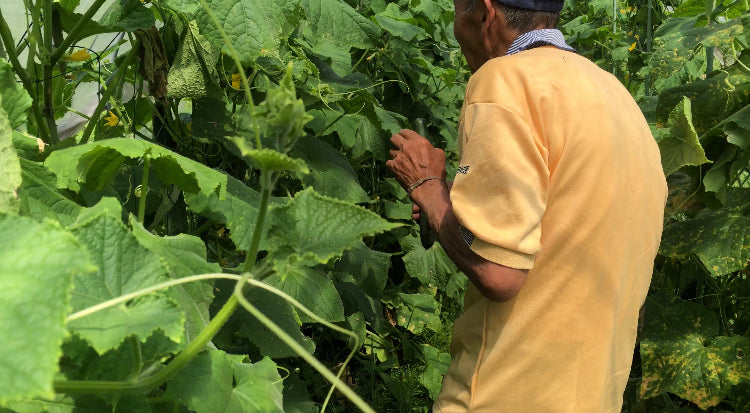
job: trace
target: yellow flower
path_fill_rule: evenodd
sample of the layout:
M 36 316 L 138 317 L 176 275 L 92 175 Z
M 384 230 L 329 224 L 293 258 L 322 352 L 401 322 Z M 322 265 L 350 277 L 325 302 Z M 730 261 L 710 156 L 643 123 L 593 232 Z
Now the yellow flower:
M 109 116 L 104 118 L 106 122 L 106 125 L 110 127 L 114 127 L 118 125 L 119 121 L 119 118 L 111 111 L 109 111 L 108 114 Z
M 626 14 L 626 10 L 624 9 L 620 9 L 620 13 L 622 14 Z
M 231 75 L 231 79 L 232 83 L 231 84 L 234 89 L 239 89 L 241 85 L 241 75 L 237 73 L 235 73 Z
M 74 62 L 80 62 L 87 61 L 91 59 L 91 55 L 90 54 L 87 50 L 83 49 L 81 49 L 67 56 L 67 59 Z
M 636 42 L 633 42 L 629 48 L 628 49 L 629 51 L 633 51 L 634 50 L 636 46 Z

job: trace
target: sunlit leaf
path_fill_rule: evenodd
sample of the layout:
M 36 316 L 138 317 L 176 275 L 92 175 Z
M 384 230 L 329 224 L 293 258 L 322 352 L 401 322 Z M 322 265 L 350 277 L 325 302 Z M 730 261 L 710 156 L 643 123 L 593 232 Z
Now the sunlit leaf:
M 128 159 L 138 159 L 147 154 L 151 159 L 151 169 L 164 183 L 173 184 L 186 192 L 193 193 L 199 192 L 204 194 L 217 193 L 220 199 L 224 197 L 226 189 L 226 175 L 150 142 L 143 140 L 123 138 L 113 138 L 55 151 L 46 160 L 45 165 L 58 176 L 58 186 L 78 191 L 82 182 L 95 190 L 100 190 L 112 181 L 122 165 Z
M 310 188 L 298 193 L 287 205 L 273 208 L 270 212 L 271 224 L 268 233 L 268 242 L 276 252 L 273 253 L 279 257 L 287 255 L 291 258 L 310 259 L 324 264 L 330 259 L 340 255 L 347 249 L 355 246 L 362 237 L 369 236 L 389 230 L 399 226 L 388 222 L 366 209 L 341 201 L 319 195 Z
M 167 384 L 167 394 L 183 403 L 197 413 L 241 413 L 282 412 L 282 381 L 277 371 L 275 362 L 267 358 L 253 364 L 242 362 L 243 356 L 233 356 L 219 350 L 210 350 L 199 354 L 186 366 L 184 370 Z
M 164 259 L 167 265 L 171 277 L 177 279 L 192 275 L 211 273 L 222 273 L 219 264 L 206 262 L 206 246 L 200 238 L 185 234 L 168 237 L 159 237 L 150 233 L 131 216 L 131 225 L 133 229 L 133 234 L 143 246 Z M 209 307 L 213 299 L 213 287 L 211 281 L 190 282 L 172 288 L 175 293 L 181 307 L 186 313 L 185 327 L 186 343 L 192 341 L 210 322 Z
M 24 127 L 27 119 L 27 111 L 32 104 L 32 100 L 22 85 L 17 82 L 12 66 L 3 59 L 0 59 L 0 90 L 2 90 L 2 99 L 0 99 L 0 107 L 5 113 L 11 129 L 19 129 Z
M 0 269 L 0 333 L 4 338 L 0 343 L 0 401 L 28 397 L 53 395 L 52 381 L 58 370 L 58 360 L 62 353 L 60 347 L 67 332 L 64 319 L 70 308 L 70 297 L 74 277 L 85 277 L 96 271 L 85 250 L 73 235 L 51 222 L 37 223 L 28 218 L 0 214 Z
M 125 294 L 135 292 L 147 287 L 170 280 L 167 269 L 161 258 L 142 246 L 120 220 L 106 211 L 91 211 L 89 217 L 81 217 L 70 229 L 85 247 L 99 269 L 98 273 L 76 277 L 74 290 L 71 302 L 74 311 L 79 311 Z M 100 354 L 119 345 L 122 340 L 131 335 L 143 341 L 157 329 L 161 329 L 170 339 L 178 343 L 182 341 L 185 318 L 184 312 L 175 301 L 163 293 L 154 293 L 97 312 L 70 322 L 69 328 L 90 342 Z
M 22 183 L 22 175 L 19 160 L 14 147 L 12 136 L 13 132 L 5 111 L 1 108 L 3 99 L 0 99 L 0 213 L 17 213 L 19 209 L 19 200 L 18 189 Z M 0 98 L 4 98 L 1 94 Z
M 77 219 L 82 207 L 62 195 L 56 186 L 57 178 L 42 164 L 21 159 L 21 163 L 23 182 L 19 193 L 21 213 L 40 221 L 46 218 L 56 220 L 64 226 L 70 225 Z

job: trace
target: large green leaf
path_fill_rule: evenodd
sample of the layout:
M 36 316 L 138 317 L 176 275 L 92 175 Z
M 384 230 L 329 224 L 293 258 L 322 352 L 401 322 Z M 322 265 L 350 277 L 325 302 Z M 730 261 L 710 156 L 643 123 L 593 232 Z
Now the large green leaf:
M 398 325 L 406 329 L 414 334 L 419 334 L 423 332 L 425 327 L 433 331 L 438 332 L 442 329 L 442 323 L 439 317 L 441 305 L 433 296 L 426 294 L 408 294 L 400 293 L 393 303 L 397 309 L 396 321 Z
M 345 251 L 341 259 L 336 262 L 334 267 L 336 271 L 346 273 L 351 275 L 354 281 L 367 295 L 377 298 L 381 297 L 388 279 L 388 273 L 391 267 L 391 254 L 371 249 L 363 242 L 359 242 L 352 249 Z
M 76 277 L 75 288 L 71 302 L 75 312 L 117 297 L 170 280 L 166 266 L 159 257 L 141 245 L 124 224 L 109 211 L 102 211 L 97 215 L 95 210 L 89 212 L 86 217 L 81 216 L 71 229 L 91 255 L 99 270 L 98 274 Z M 163 293 L 153 293 L 146 296 L 108 308 L 70 322 L 69 327 L 92 344 L 100 354 L 119 345 L 124 338 L 133 335 L 143 342 L 157 329 L 161 329 L 168 338 L 177 343 L 182 341 L 185 318 L 184 312 L 175 301 Z
M 371 153 L 375 159 L 383 160 L 388 150 L 387 140 L 382 136 L 380 128 L 369 117 L 359 114 L 352 115 L 347 115 L 338 122 L 332 129 L 336 131 L 343 146 L 351 151 L 351 157 L 356 160 L 364 158 L 366 154 Z
M 305 162 L 300 159 L 293 158 L 283 153 L 268 148 L 258 149 L 251 148 L 246 139 L 239 137 L 230 137 L 229 139 L 238 149 L 242 157 L 246 159 L 248 163 L 263 171 L 269 172 L 274 171 L 290 171 L 302 174 L 307 174 L 309 170 Z
M 95 396 L 78 396 L 74 397 L 67 395 L 56 394 L 54 398 L 40 398 L 16 400 L 8 403 L 7 407 L 11 409 L 12 413 L 100 413 L 104 412 L 119 413 L 130 413 L 134 412 L 143 413 L 150 413 L 152 412 L 149 400 L 145 395 L 123 395 L 119 396 L 115 405 L 112 405 L 102 399 Z M 0 413 L 9 413 L 9 411 L 0 407 Z
M 346 75 L 351 70 L 351 57 L 349 53 L 351 48 L 367 49 L 374 46 L 374 40 L 380 36 L 380 30 L 376 24 L 361 15 L 344 1 L 334 0 L 301 0 L 307 20 L 302 23 L 300 31 L 303 37 L 310 45 L 314 53 L 331 59 L 331 66 L 339 75 Z
M 270 212 L 271 222 L 268 232 L 268 241 L 277 257 L 287 256 L 291 259 L 300 258 L 322 263 L 342 254 L 345 250 L 357 245 L 363 236 L 370 236 L 401 226 L 386 221 L 366 209 L 341 201 L 319 195 L 310 188 L 300 192 L 286 205 L 273 208 Z
M 5 112 L 2 108 L 3 96 L 0 94 L 0 213 L 17 213 L 19 209 L 19 200 L 18 189 L 21 185 L 22 179 L 20 163 L 14 147 L 12 138 L 13 132 Z
M 297 143 L 294 154 L 307 162 L 310 172 L 301 177 L 303 183 L 313 188 L 319 193 L 331 197 L 354 203 L 361 203 L 369 201 L 369 197 L 359 184 L 357 176 L 348 159 L 328 144 L 315 138 L 305 138 Z
M 746 68 L 750 63 L 750 50 L 745 50 L 731 66 L 713 72 L 707 78 L 664 90 L 659 96 L 656 112 L 657 117 L 660 122 L 667 121 L 674 107 L 686 97 L 691 100 L 693 123 L 698 133 L 703 133 L 718 125 L 743 107 L 750 103 L 750 78 L 747 74 Z
M 260 194 L 233 177 L 228 176 L 226 196 L 223 200 L 215 193 L 207 194 L 186 194 L 185 199 L 191 210 L 219 223 L 225 224 L 230 231 L 230 237 L 239 250 L 245 250 L 249 248 L 256 221 L 256 216 L 260 202 Z M 272 198 L 271 203 L 281 203 L 281 198 Z
M 149 232 L 131 216 L 131 225 L 133 229 L 133 234 L 141 245 L 160 257 L 166 262 L 171 277 L 175 279 L 197 274 L 216 273 L 221 273 L 221 267 L 215 263 L 207 263 L 206 258 L 206 246 L 200 238 L 185 234 L 168 237 L 161 237 L 154 235 Z M 209 307 L 214 297 L 212 283 L 208 281 L 186 283 L 172 288 L 185 314 L 185 328 L 186 344 L 191 341 L 210 323 Z
M 284 412 L 282 396 L 283 381 L 279 375 L 276 364 L 269 357 L 265 357 L 260 361 L 253 364 L 243 363 L 234 363 L 233 368 L 236 385 L 232 393 L 227 410 L 229 412 L 266 413 Z
M 654 76 L 667 77 L 678 71 L 686 62 L 694 57 L 694 49 L 700 44 L 706 47 L 731 45 L 735 38 L 743 34 L 743 25 L 738 18 L 722 24 L 714 24 L 703 27 L 690 27 L 698 20 L 693 18 L 685 20 L 683 24 L 675 26 L 671 33 L 660 36 L 654 38 L 654 51 L 649 60 L 649 65 Z
M 443 377 L 447 371 L 451 361 L 451 357 L 450 353 L 444 352 L 440 352 L 438 349 L 427 344 L 420 344 L 420 352 L 425 365 L 425 369 L 420 378 L 421 383 L 426 387 L 431 398 L 436 398 L 442 386 Z
M 84 25 L 82 30 L 79 35 L 80 39 L 98 34 L 104 33 L 121 32 L 132 32 L 138 29 L 147 29 L 155 25 L 155 20 L 153 12 L 146 7 L 140 0 L 115 0 L 104 13 L 99 21 L 89 21 Z M 84 16 L 74 12 L 55 1 L 56 8 L 60 14 L 62 26 L 64 30 L 69 32 L 78 21 Z
M 291 265 L 284 261 L 279 261 L 275 268 L 275 273 L 263 280 L 267 283 L 290 295 L 317 315 L 327 321 L 335 322 L 344 321 L 344 308 L 340 297 L 333 283 L 322 270 L 299 265 Z M 313 320 L 303 313 L 298 312 L 302 322 L 312 322 Z
M 747 265 L 750 258 L 750 218 L 746 217 L 737 209 L 726 208 L 719 210 L 708 210 L 699 214 L 694 218 L 669 225 L 665 228 L 660 249 L 661 254 L 670 257 L 683 260 L 694 254 L 698 257 L 706 268 L 712 275 L 717 276 L 744 269 Z
M 641 344 L 641 354 L 643 374 L 640 394 L 644 397 L 651 397 L 667 392 L 673 393 L 696 404 L 703 409 L 717 405 L 730 391 L 731 387 L 750 378 L 750 361 L 745 356 L 750 350 L 750 339 L 739 336 L 728 337 L 718 336 L 718 320 L 714 313 L 699 304 L 691 302 L 681 302 L 655 314 L 653 310 L 646 318 L 647 324 Z
M 375 19 L 381 27 L 392 35 L 401 38 L 406 41 L 424 40 L 428 35 L 426 31 L 419 26 L 415 25 L 416 21 L 410 12 L 400 12 L 398 3 L 390 3 L 384 11 L 375 15 Z
M 211 96 L 221 97 L 216 65 L 221 49 L 214 46 L 202 36 L 195 21 L 190 21 L 187 27 L 186 32 L 178 49 L 169 73 L 168 92 L 169 97 L 178 98 L 201 98 Z
M 100 190 L 111 182 L 122 164 L 128 159 L 138 159 L 147 154 L 151 159 L 151 169 L 163 182 L 175 185 L 185 192 L 206 194 L 215 193 L 223 200 L 226 189 L 226 175 L 221 173 L 190 159 L 177 154 L 148 141 L 125 138 L 115 138 L 86 144 L 53 152 L 44 163 L 58 178 L 58 186 L 78 191 L 80 187 L 79 183 L 83 183 L 96 190 Z
M 100 354 L 82 338 L 75 334 L 70 336 L 63 344 L 63 356 L 60 361 L 61 374 L 70 379 L 93 381 L 116 381 L 132 379 L 135 370 L 158 363 L 165 357 L 170 357 L 179 350 L 179 345 L 167 338 L 158 330 L 143 343 L 132 340 L 125 340 L 116 348 Z
M 669 133 L 664 136 L 657 134 L 657 137 L 662 159 L 662 164 L 665 175 L 668 175 L 682 167 L 688 165 L 700 165 L 710 161 L 706 158 L 705 153 L 698 139 L 698 136 L 692 123 L 691 101 L 687 98 L 684 98 L 672 111 L 669 118 Z
M 49 218 L 58 221 L 64 226 L 68 226 L 74 223 L 83 208 L 60 193 L 56 186 L 57 180 L 54 174 L 45 168 L 43 164 L 21 159 L 21 165 L 23 181 L 19 192 L 20 202 L 20 212 L 24 215 L 29 216 L 39 221 Z
M 440 245 L 436 243 L 430 249 L 424 249 L 418 236 L 409 236 L 401 240 L 402 248 L 407 252 L 403 259 L 406 270 L 409 275 L 421 281 L 423 285 L 445 289 L 450 276 L 459 271 L 454 263 L 450 260 Z
M 65 317 L 70 307 L 70 297 L 74 277 L 86 276 L 97 269 L 92 265 L 86 252 L 72 234 L 62 230 L 57 224 L 48 221 L 41 224 L 24 217 L 0 215 L 0 312 L 0 333 L 3 339 L 0 343 L 0 404 L 7 400 L 35 396 L 53 396 L 52 381 L 58 370 L 58 360 L 62 353 L 60 347 L 67 332 L 65 326 Z
M 298 21 L 300 14 L 299 1 L 275 0 L 256 1 L 252 0 L 204 0 L 207 6 L 217 20 L 220 27 L 228 37 L 243 63 L 250 63 L 261 56 L 281 57 L 280 50 L 282 44 L 292 32 Z M 219 30 L 209 14 L 203 10 L 197 10 L 195 17 L 201 33 L 218 49 L 230 53 Z M 187 3 L 182 0 L 176 3 Z M 192 4 L 200 2 L 196 0 Z
M 283 401 L 284 413 L 319 413 L 320 411 L 316 403 L 311 400 L 307 390 L 305 382 L 293 373 L 284 378 Z
M 11 65 L 5 60 L 0 58 L 0 89 L 2 92 L 2 98 L 0 101 L 0 106 L 6 113 L 9 124 L 12 129 L 25 129 L 25 125 L 27 117 L 27 112 L 32 103 L 32 100 L 21 84 L 17 82 Z
M 300 322 L 294 309 L 288 303 L 278 296 L 266 290 L 258 288 L 252 288 L 246 294 L 248 301 L 289 335 L 309 352 L 315 352 L 315 343 L 300 331 Z M 256 345 L 262 354 L 273 358 L 296 357 L 297 353 L 288 346 L 257 319 L 247 314 L 243 314 L 240 326 L 236 334 L 247 339 Z
M 204 413 L 224 412 L 231 396 L 233 389 L 232 383 L 233 379 L 232 365 L 237 356 L 231 356 L 220 350 L 209 350 L 199 354 L 174 378 L 167 383 L 167 394 L 197 413 Z
M 727 136 L 727 141 L 735 145 L 744 150 L 750 149 L 750 104 L 749 104 L 726 120 L 728 122 L 725 124 L 723 129 Z

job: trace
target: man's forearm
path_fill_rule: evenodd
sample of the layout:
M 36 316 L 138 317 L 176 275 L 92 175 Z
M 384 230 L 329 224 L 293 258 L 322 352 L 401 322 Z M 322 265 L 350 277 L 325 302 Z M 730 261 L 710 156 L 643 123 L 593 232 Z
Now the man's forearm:
M 458 267 L 475 285 L 485 297 L 493 301 L 507 301 L 516 295 L 525 281 L 528 271 L 510 268 L 487 260 L 473 252 L 460 235 L 459 228 L 459 223 L 453 211 L 449 195 L 449 183 L 433 181 L 428 182 L 417 188 L 412 192 L 412 198 L 420 207 L 420 212 L 427 215 L 430 225 L 438 240 L 448 256 Z

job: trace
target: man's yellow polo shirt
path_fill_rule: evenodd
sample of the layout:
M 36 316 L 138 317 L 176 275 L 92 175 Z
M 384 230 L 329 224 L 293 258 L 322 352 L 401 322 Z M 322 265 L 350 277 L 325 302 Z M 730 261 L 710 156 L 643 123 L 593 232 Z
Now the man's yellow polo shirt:
M 640 109 L 617 79 L 580 55 L 546 46 L 487 61 L 468 82 L 459 129 L 460 167 L 451 191 L 453 207 L 460 224 L 473 234 L 471 249 L 483 258 L 512 268 L 530 269 L 526 283 L 515 298 L 505 303 L 490 302 L 471 285 L 465 298 L 465 313 L 456 321 L 452 349 L 453 360 L 434 408 L 435 412 L 512 413 L 620 413 L 636 339 L 639 309 L 645 300 L 661 235 L 667 187 L 660 163 L 659 151 Z

